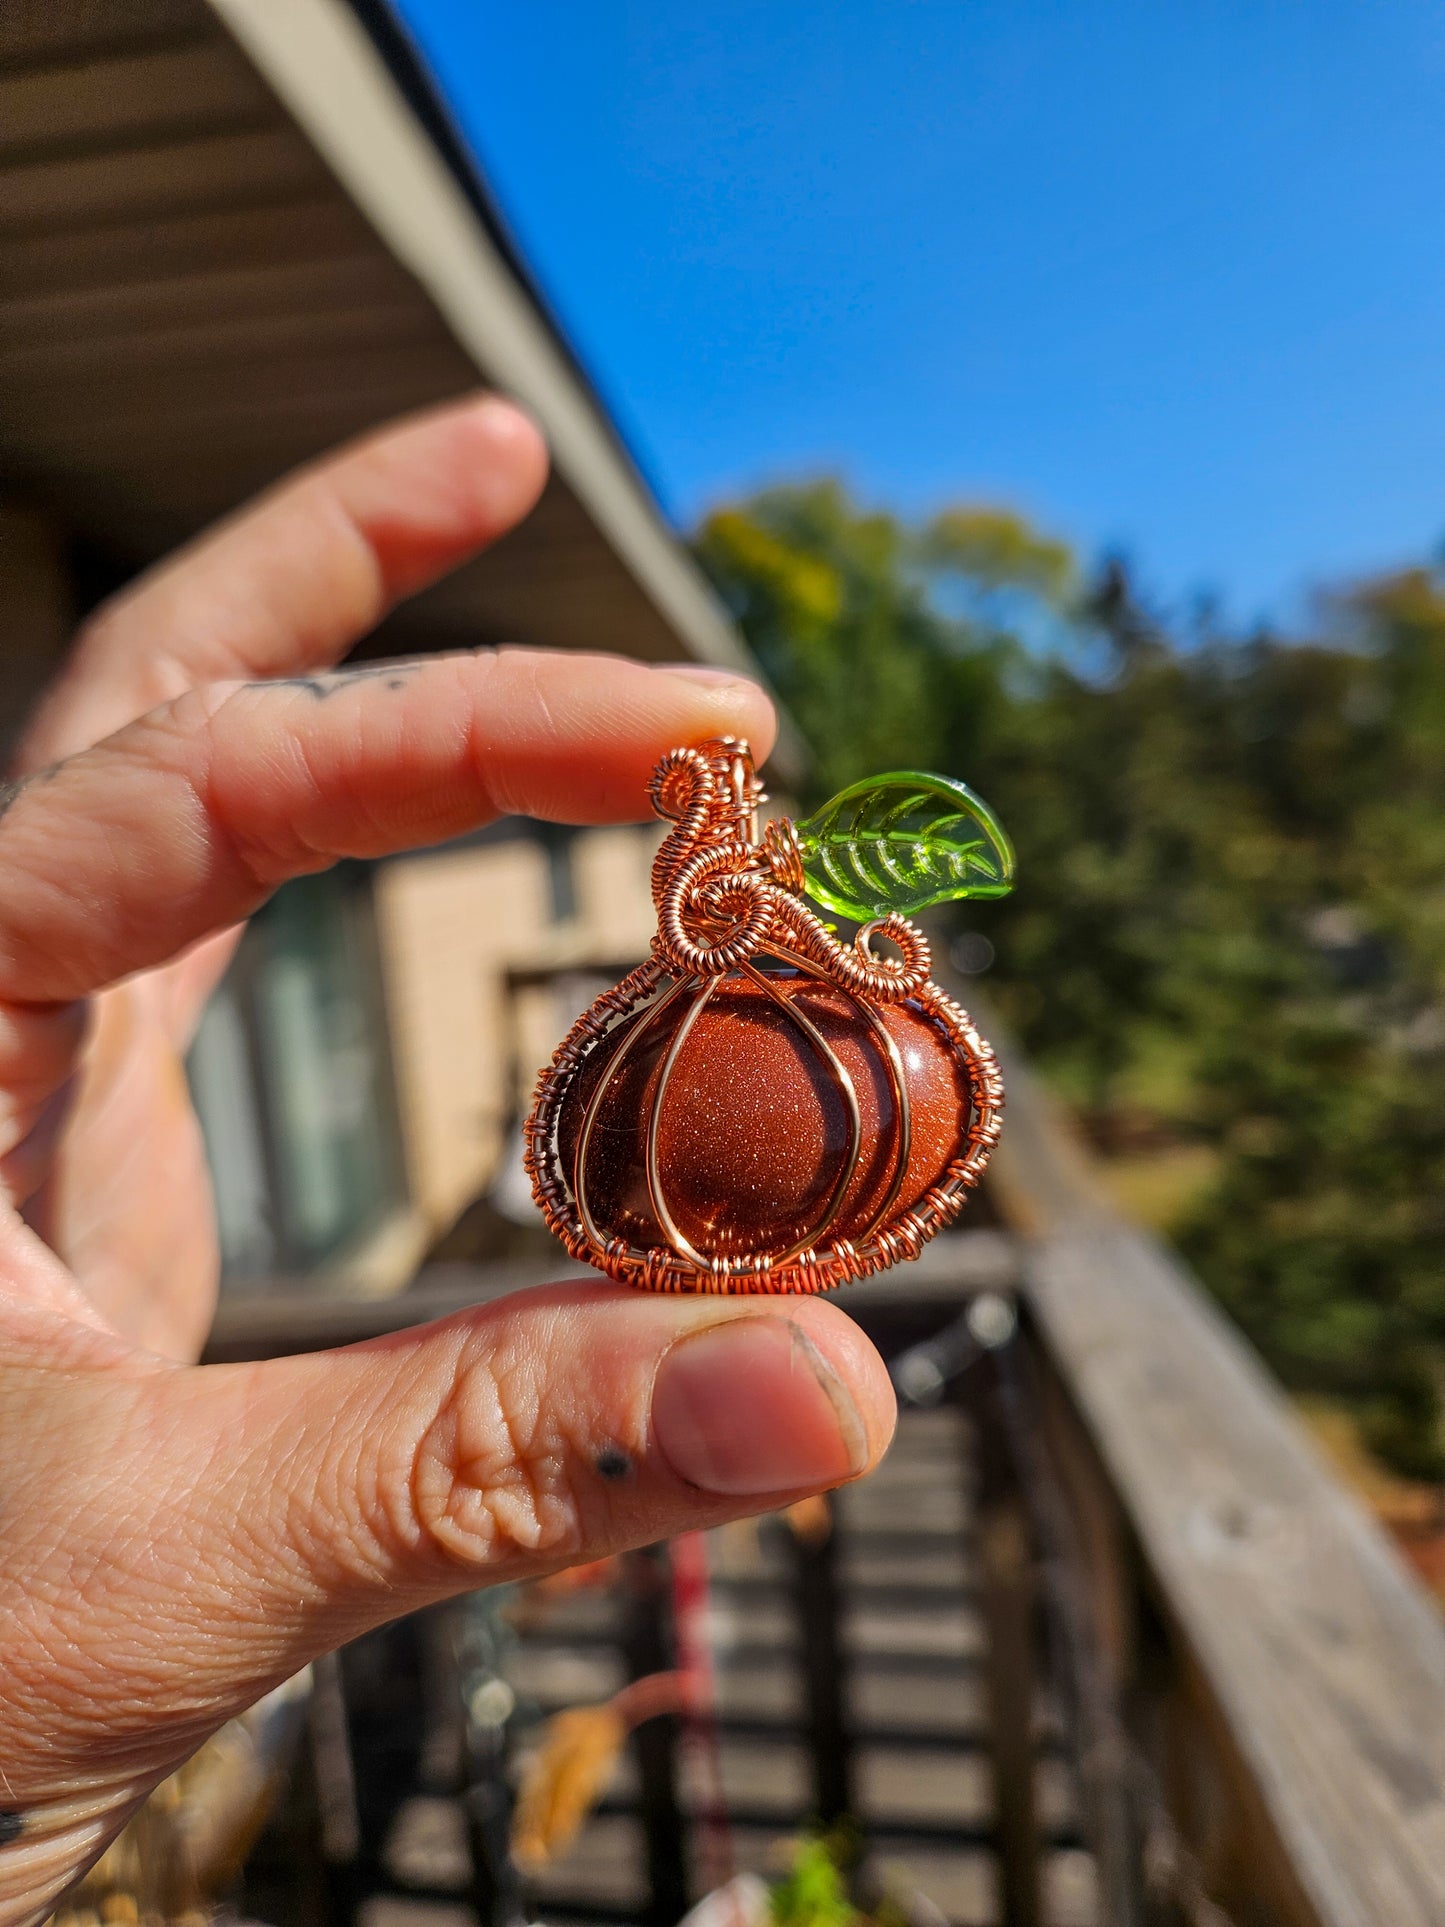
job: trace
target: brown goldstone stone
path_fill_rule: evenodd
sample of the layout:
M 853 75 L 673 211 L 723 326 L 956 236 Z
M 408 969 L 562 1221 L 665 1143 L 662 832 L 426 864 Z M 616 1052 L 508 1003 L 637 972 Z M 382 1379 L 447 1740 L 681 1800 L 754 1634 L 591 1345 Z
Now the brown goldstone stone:
M 845 1099 L 815 1043 L 763 988 L 742 977 L 719 983 L 683 1043 L 662 1101 L 658 1147 L 663 1197 L 679 1229 L 704 1257 L 781 1253 L 822 1221 L 849 1146 Z M 650 1024 L 646 1008 L 621 1023 L 584 1059 L 560 1108 L 559 1150 L 568 1181 L 576 1185 L 576 1153 L 587 1103 L 629 1035 L 645 1026 L 606 1089 L 588 1147 L 585 1189 L 597 1230 L 643 1249 L 666 1242 L 647 1188 L 647 1133 L 657 1100 L 663 1061 L 694 1000 L 686 991 Z M 860 1158 L 824 1242 L 865 1237 L 888 1194 L 901 1149 L 898 1110 L 885 1050 L 855 1003 L 842 989 L 789 972 L 774 980 L 820 1032 L 849 1072 L 858 1097 L 861 1126 Z M 902 1058 L 911 1111 L 911 1140 L 904 1179 L 889 1217 L 911 1208 L 960 1152 L 970 1115 L 966 1070 L 941 1030 L 916 1007 L 874 1005 Z

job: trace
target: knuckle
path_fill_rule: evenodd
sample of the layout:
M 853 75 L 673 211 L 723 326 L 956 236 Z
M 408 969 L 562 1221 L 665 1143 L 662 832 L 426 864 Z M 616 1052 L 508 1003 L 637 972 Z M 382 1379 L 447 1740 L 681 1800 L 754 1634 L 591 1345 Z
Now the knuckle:
M 113 740 L 109 752 L 149 769 L 188 776 L 211 761 L 215 752 L 217 718 L 237 690 L 235 684 L 204 684 L 167 697 L 140 716 Z
M 243 887 L 258 899 L 269 893 L 288 872 L 255 819 L 254 786 L 247 772 L 234 769 L 233 734 L 251 687 L 238 681 L 215 681 L 189 688 L 139 719 L 119 742 L 127 755 L 151 772 L 164 774 L 177 789 L 180 809 L 194 817 L 201 836 L 226 860 Z
M 226 852 L 239 878 L 258 896 L 267 895 L 289 876 L 323 867 L 327 859 L 309 847 L 297 833 L 295 797 L 289 784 L 257 784 L 253 749 L 258 733 L 258 712 L 267 699 L 267 686 L 237 682 L 221 682 L 200 687 L 182 701 L 193 705 L 180 725 L 193 744 L 192 783 L 216 843 Z M 293 741 L 285 747 L 292 767 L 301 756 L 301 746 Z
M 409 1531 L 421 1541 L 473 1569 L 520 1563 L 564 1563 L 580 1554 L 589 1541 L 588 1508 L 574 1475 L 578 1455 L 560 1415 L 544 1394 L 531 1362 L 470 1346 L 462 1351 L 447 1394 L 412 1457 L 406 1491 Z

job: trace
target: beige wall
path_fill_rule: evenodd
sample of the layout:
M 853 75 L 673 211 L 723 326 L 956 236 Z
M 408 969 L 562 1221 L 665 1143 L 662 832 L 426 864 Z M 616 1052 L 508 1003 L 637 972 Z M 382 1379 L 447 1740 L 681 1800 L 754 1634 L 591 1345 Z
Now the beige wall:
M 656 925 L 650 892 L 650 868 L 662 831 L 649 828 L 596 829 L 580 837 L 574 846 L 573 867 L 579 946 L 591 950 L 600 962 L 617 958 L 640 959 L 648 950 Z
M 509 973 L 559 971 L 575 982 L 597 971 L 611 972 L 642 958 L 654 929 L 648 874 L 658 837 L 650 827 L 583 831 L 571 845 L 575 917 L 554 921 L 546 851 L 526 834 L 510 841 L 391 860 L 377 869 L 375 902 L 407 1169 L 412 1196 L 434 1232 L 442 1230 L 493 1181 L 510 1126 L 567 1020 L 566 991 L 559 1000 L 535 986 L 514 993 Z

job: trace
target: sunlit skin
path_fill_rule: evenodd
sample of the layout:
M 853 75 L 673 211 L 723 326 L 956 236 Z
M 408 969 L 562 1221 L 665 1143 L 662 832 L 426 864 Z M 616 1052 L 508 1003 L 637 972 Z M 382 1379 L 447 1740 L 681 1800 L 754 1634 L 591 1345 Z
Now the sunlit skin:
M 474 1586 L 539 1573 L 785 1502 L 867 1471 L 891 1437 L 893 1400 L 883 1364 L 846 1315 L 822 1301 L 666 1300 L 600 1283 L 551 1287 L 367 1346 L 250 1366 L 195 1366 L 214 1306 L 218 1256 L 205 1161 L 181 1066 L 188 1039 L 245 918 L 287 877 L 450 837 L 510 811 L 594 824 L 643 817 L 647 775 L 664 750 L 732 732 L 765 753 L 775 725 L 765 696 L 741 679 L 569 653 L 482 652 L 333 676 L 334 666 L 391 605 L 486 545 L 529 512 L 547 466 L 538 432 L 511 406 L 484 397 L 410 419 L 293 479 L 141 581 L 93 618 L 33 723 L 0 801 L 0 1244 L 0 1924 L 41 1919 L 152 1787 L 222 1721 L 318 1653 L 400 1612 Z

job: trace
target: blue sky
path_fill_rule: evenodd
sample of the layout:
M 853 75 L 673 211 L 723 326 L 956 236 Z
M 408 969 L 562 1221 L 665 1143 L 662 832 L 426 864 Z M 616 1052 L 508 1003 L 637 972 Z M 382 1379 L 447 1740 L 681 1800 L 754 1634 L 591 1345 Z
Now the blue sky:
M 1122 546 L 1164 603 L 1217 592 L 1233 620 L 1297 619 L 1306 586 L 1434 552 L 1445 533 L 1445 12 L 1422 0 L 758 0 L 401 0 L 540 282 L 673 517 L 685 526 L 708 504 L 770 480 L 834 469 L 867 498 L 912 511 L 954 499 L 1007 501 L 1088 551 Z

